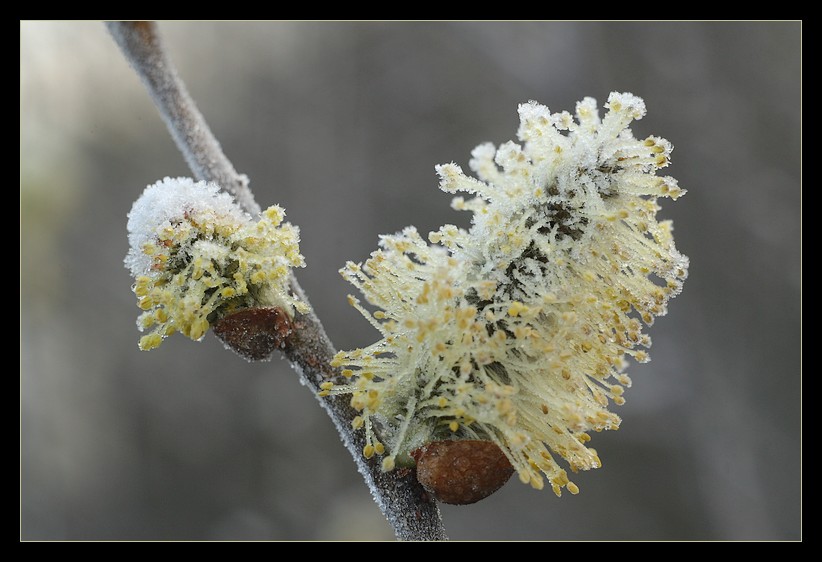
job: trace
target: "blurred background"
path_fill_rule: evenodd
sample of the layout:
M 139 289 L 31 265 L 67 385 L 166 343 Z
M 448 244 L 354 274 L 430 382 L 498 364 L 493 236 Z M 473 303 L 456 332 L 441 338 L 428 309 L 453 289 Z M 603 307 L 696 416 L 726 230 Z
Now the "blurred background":
M 574 477 L 582 493 L 560 497 L 513 482 L 477 505 L 441 508 L 451 539 L 792 540 L 801 537 L 801 213 L 801 24 L 797 22 L 718 23 L 274 23 L 162 23 L 160 29 L 182 76 L 236 169 L 247 174 L 260 205 L 281 204 L 302 232 L 302 251 L 310 267 L 297 275 L 338 349 L 367 345 L 377 334 L 345 301 L 351 289 L 336 272 L 348 260 L 363 261 L 376 246 L 378 236 L 414 223 L 424 233 L 447 222 L 467 226 L 468 214 L 449 209 L 450 196 L 438 191 L 434 164 L 454 161 L 465 167 L 474 145 L 515 139 L 518 104 L 534 98 L 557 112 L 590 95 L 603 104 L 611 90 L 630 91 L 644 98 L 650 113 L 633 127 L 637 136 L 660 135 L 676 145 L 669 173 L 690 193 L 678 202 L 662 201 L 661 217 L 675 220 L 677 247 L 692 260 L 684 292 L 650 331 L 654 344 L 649 365 L 633 365 L 621 430 L 593 435 L 603 468 Z M 138 352 L 137 307 L 122 260 L 127 250 L 126 213 L 145 186 L 165 176 L 190 175 L 147 94 L 100 23 L 21 22 L 21 537 L 25 539 L 393 539 L 330 421 L 284 360 L 252 365 L 227 352 L 210 333 L 200 344 L 175 335 L 151 353 Z

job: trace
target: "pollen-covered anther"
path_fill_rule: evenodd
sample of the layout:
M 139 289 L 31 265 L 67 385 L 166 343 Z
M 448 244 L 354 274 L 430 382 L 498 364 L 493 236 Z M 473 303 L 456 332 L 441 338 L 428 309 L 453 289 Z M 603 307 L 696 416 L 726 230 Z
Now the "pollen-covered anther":
M 528 311 L 528 307 L 522 303 L 518 301 L 514 301 L 509 305 L 508 310 L 508 315 L 514 317 L 519 316 Z
M 395 459 L 392 455 L 384 458 L 381 464 L 381 467 L 384 472 L 389 472 L 393 470 L 395 466 Z

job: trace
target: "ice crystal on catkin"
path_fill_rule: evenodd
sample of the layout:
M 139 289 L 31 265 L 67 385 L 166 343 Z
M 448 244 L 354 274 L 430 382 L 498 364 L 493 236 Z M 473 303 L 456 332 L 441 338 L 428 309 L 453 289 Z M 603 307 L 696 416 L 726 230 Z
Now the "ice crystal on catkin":
M 576 105 L 576 118 L 533 102 L 519 105 L 519 143 L 483 144 L 473 150 L 469 166 L 478 179 L 467 175 L 455 163 L 437 166 L 442 191 L 468 194 L 454 199 L 453 208 L 474 213 L 470 231 L 447 224 L 424 240 L 413 227 L 381 238 L 380 246 L 363 265 L 349 262 L 341 272 L 375 309 L 372 313 L 351 296 L 349 300 L 381 333 L 383 338 L 366 348 L 340 352 L 333 361 L 350 380 L 345 384 L 325 383 L 324 394 L 351 393 L 351 405 L 360 412 L 353 425 L 366 431 L 365 456 L 381 455 L 385 471 L 408 461 L 408 453 L 428 442 L 443 439 L 488 440 L 500 446 L 523 482 L 542 489 L 546 480 L 558 496 L 564 486 L 572 493 L 579 492 L 557 461 L 559 456 L 575 471 L 600 467 L 600 458 L 588 444 L 591 432 L 619 428 L 620 418 L 608 406 L 624 403 L 623 390 L 630 385 L 626 356 L 645 363 L 650 340 L 642 328 L 665 313 L 668 300 L 680 292 L 689 262 L 674 246 L 671 222 L 656 220 L 658 197 L 677 198 L 684 193 L 673 178 L 655 174 L 669 163 L 672 144 L 657 136 L 635 139 L 628 124 L 646 115 L 643 100 L 629 93 L 612 93 L 601 118 L 594 99 L 586 98 Z
M 285 211 L 277 206 L 268 207 L 256 221 L 240 209 L 229 194 L 220 191 L 215 183 L 197 182 L 188 178 L 166 178 L 147 188 L 133 206 L 129 216 L 128 226 L 130 249 L 124 262 L 136 280 L 133 290 L 143 311 L 137 321 L 140 331 L 150 331 L 140 339 L 139 349 L 148 350 L 159 346 L 167 335 L 178 332 L 194 340 L 200 340 L 214 321 L 234 311 L 261 306 L 279 307 L 291 315 L 306 306 L 289 293 L 289 269 L 305 265 L 299 250 L 299 229 L 283 221 Z

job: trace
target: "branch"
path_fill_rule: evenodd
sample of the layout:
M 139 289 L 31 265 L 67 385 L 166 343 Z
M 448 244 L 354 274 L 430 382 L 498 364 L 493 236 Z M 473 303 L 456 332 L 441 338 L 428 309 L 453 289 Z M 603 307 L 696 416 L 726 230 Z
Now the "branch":
M 107 22 L 108 29 L 132 66 L 144 83 L 178 147 L 196 178 L 214 182 L 233 196 L 243 209 L 253 216 L 261 211 L 249 188 L 247 176 L 238 173 L 223 152 L 220 146 L 169 59 L 166 55 L 154 22 Z
M 395 470 L 385 474 L 376 458 L 365 460 L 361 453 L 366 441 L 362 433 L 353 431 L 350 423 L 357 414 L 344 396 L 319 397 L 320 384 L 338 376 L 339 372 L 328 364 L 336 352 L 312 308 L 308 314 L 295 316 L 294 329 L 283 351 L 306 386 L 312 391 L 335 424 L 344 444 L 351 454 L 371 491 L 373 497 L 400 540 L 445 540 L 446 536 L 437 505 L 424 491 L 412 471 Z M 197 179 L 215 182 L 234 197 L 242 207 L 253 216 L 261 212 L 248 185 L 248 177 L 237 172 L 225 155 L 165 53 L 154 22 L 109 22 L 107 26 L 111 34 L 147 88 L 177 145 Z M 293 274 L 290 287 L 303 302 L 309 303 Z

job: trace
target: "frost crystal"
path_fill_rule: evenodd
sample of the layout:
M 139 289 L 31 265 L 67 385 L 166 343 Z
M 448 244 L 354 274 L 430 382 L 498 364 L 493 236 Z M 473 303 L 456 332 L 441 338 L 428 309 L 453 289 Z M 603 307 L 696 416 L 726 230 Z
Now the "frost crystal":
M 668 164 L 672 145 L 659 137 L 636 140 L 627 125 L 646 114 L 643 100 L 629 93 L 611 93 L 602 119 L 592 98 L 577 103 L 576 120 L 567 112 L 554 113 L 533 101 L 519 106 L 521 143 L 485 144 L 474 149 L 469 166 L 479 179 L 466 176 L 455 163 L 437 166 L 442 191 L 470 193 L 471 198 L 455 197 L 452 207 L 474 213 L 470 231 L 447 225 L 429 235 L 430 245 L 411 226 L 398 234 L 381 237 L 380 247 L 363 265 L 349 262 L 341 272 L 378 309 L 371 313 L 352 296 L 349 300 L 384 336 L 368 348 L 340 352 L 333 361 L 350 383 L 324 386 L 326 394 L 352 393 L 351 405 L 362 413 L 353 422 L 368 434 L 364 456 L 383 455 L 384 470 L 408 462 L 409 453 L 427 442 L 445 439 L 478 439 L 496 442 L 525 483 L 542 489 L 545 475 L 557 496 L 565 486 L 572 494 L 579 491 L 554 458 L 562 457 L 573 471 L 601 466 L 596 450 L 586 447 L 590 432 L 618 428 L 621 418 L 608 410 L 609 401 L 622 405 L 624 388 L 630 386 L 625 356 L 645 363 L 650 340 L 641 329 L 666 312 L 666 301 L 680 292 L 689 262 L 674 246 L 670 221 L 656 221 L 657 197 L 678 198 L 683 192 L 673 178 L 654 175 Z
M 178 332 L 194 340 L 201 340 L 211 323 L 229 313 L 246 308 L 265 306 L 278 307 L 293 315 L 294 310 L 305 311 L 305 305 L 290 294 L 288 284 L 290 268 L 305 266 L 300 254 L 298 228 L 283 222 L 284 210 L 277 206 L 268 207 L 256 222 L 239 208 L 230 196 L 213 183 L 197 182 L 188 178 L 166 178 L 148 187 L 132 207 L 128 223 L 130 249 L 124 262 L 136 280 L 133 290 L 143 311 L 137 322 L 141 331 L 151 331 L 140 339 L 140 349 L 147 350 L 157 347 L 167 335 Z

